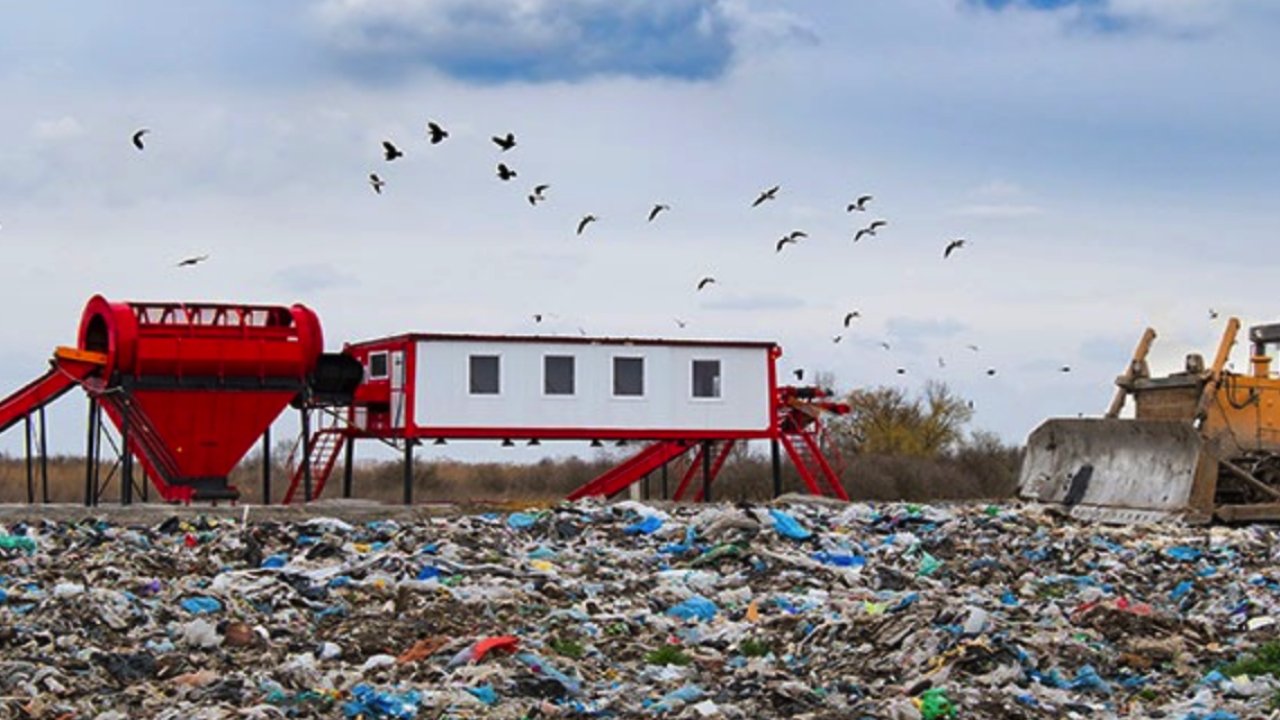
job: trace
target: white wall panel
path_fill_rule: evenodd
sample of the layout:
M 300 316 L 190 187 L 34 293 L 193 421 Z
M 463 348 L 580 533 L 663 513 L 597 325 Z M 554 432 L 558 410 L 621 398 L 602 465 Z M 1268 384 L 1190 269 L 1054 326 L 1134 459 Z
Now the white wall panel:
M 570 428 L 684 430 L 762 430 L 769 426 L 768 347 L 672 346 L 560 343 L 489 340 L 424 339 L 417 342 L 414 396 L 416 425 L 422 427 L 509 428 Z M 645 394 L 643 398 L 616 398 L 612 396 L 612 359 L 615 355 L 645 358 Z M 546 354 L 575 356 L 575 396 L 547 396 L 543 394 L 543 359 Z M 500 394 L 491 397 L 468 394 L 468 357 L 475 354 L 500 356 Z M 714 359 L 721 360 L 721 398 L 715 399 L 692 398 L 692 360 Z

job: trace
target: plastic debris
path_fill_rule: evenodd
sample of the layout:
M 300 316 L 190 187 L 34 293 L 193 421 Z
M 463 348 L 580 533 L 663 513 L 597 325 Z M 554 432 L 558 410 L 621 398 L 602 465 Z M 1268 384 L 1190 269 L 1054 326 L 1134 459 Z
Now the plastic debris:
M 923 692 L 919 698 L 919 706 L 920 714 L 923 720 L 936 720 L 940 718 L 953 718 L 957 716 L 957 709 L 951 702 L 942 688 L 932 688 Z
M 467 688 L 467 692 L 486 706 L 492 706 L 497 704 L 499 700 L 496 690 L 490 685 L 483 685 L 477 687 Z
M 776 508 L 771 508 L 768 513 L 774 522 L 773 528 L 780 534 L 793 540 L 803 541 L 812 537 L 813 533 L 805 527 L 791 514 Z
M 399 694 L 392 692 L 380 691 L 369 685 L 359 684 L 352 688 L 351 693 L 352 699 L 342 705 L 343 715 L 348 718 L 386 718 L 407 720 L 418 717 L 422 697 L 420 692 L 413 690 Z
M 34 553 L 37 548 L 35 541 L 29 537 L 4 534 L 6 535 L 0 535 L 0 550 L 21 550 L 28 553 Z
M 189 613 L 196 614 L 207 614 L 221 612 L 223 608 L 222 603 L 214 598 L 203 596 L 192 596 L 194 597 L 183 598 L 180 602 L 180 606 Z
M 771 505 L 646 505 L 587 501 L 522 513 L 357 515 L 298 521 L 295 515 L 253 511 L 250 521 L 193 508 L 159 524 L 102 518 L 3 524 L 0 537 L 29 539 L 0 552 L 0 717 L 179 718 L 668 717 L 672 718 L 837 717 L 844 718 L 1153 717 L 1219 720 L 1260 717 L 1280 686 L 1280 575 L 1274 570 L 1280 527 L 1098 526 L 1021 506 L 864 504 L 786 501 Z
M 537 523 L 538 517 L 532 514 L 519 512 L 510 514 L 507 520 L 507 525 L 514 529 L 527 529 L 532 527 Z
M 694 620 L 706 622 L 714 619 L 718 609 L 713 601 L 701 596 L 694 596 L 675 605 L 667 610 L 667 614 L 682 620 Z
M 647 515 L 637 522 L 624 528 L 624 532 L 628 535 L 632 535 L 641 534 L 648 535 L 652 534 L 661 528 L 663 524 L 662 518 L 655 515 Z

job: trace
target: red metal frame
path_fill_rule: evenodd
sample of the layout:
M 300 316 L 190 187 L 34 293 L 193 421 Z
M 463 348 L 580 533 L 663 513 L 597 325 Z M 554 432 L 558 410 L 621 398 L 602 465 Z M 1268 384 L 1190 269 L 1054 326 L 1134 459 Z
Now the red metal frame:
M 821 430 L 820 414 L 848 412 L 847 406 L 827 401 L 819 388 L 777 387 L 777 361 L 783 353 L 775 343 L 755 342 L 457 334 L 411 333 L 346 345 L 344 351 L 368 368 L 370 354 L 403 352 L 405 370 L 403 427 L 394 427 L 390 416 L 392 367 L 389 359 L 387 378 L 367 379 L 355 390 L 355 405 L 348 409 L 348 442 L 361 437 L 397 440 L 565 440 L 636 441 L 648 443 L 644 448 L 571 493 L 569 499 L 615 495 L 665 464 L 693 450 L 694 456 L 673 497 L 683 499 L 700 469 L 704 443 L 712 442 L 715 452 L 707 485 L 714 482 L 737 441 L 780 440 L 810 493 L 824 494 L 823 485 L 832 496 L 848 499 L 839 478 L 810 435 Z M 417 342 L 425 340 L 450 340 L 504 343 L 605 344 L 651 346 L 736 347 L 768 349 L 766 368 L 770 411 L 768 425 L 759 428 L 690 430 L 665 428 L 417 426 L 414 385 L 418 372 Z M 316 468 L 316 487 L 322 487 L 330 468 Z M 355 427 L 356 408 L 365 408 L 365 428 Z M 703 489 L 697 490 L 695 500 L 701 500 Z
M 346 442 L 351 441 L 345 428 L 330 426 L 317 429 L 311 439 L 309 464 L 313 477 L 312 498 L 320 497 Z M 291 468 L 290 483 L 282 500 L 283 504 L 291 504 L 299 488 L 305 479 L 305 468 L 297 457 L 303 445 L 300 441 L 294 444 L 285 466 Z

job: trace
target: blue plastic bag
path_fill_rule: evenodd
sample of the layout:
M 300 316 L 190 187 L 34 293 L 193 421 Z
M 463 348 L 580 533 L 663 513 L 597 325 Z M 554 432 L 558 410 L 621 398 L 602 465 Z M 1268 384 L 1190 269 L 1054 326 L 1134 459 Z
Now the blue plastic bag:
M 276 569 L 284 567 L 288 562 L 290 556 L 283 554 L 275 554 L 264 559 L 259 567 L 266 569 Z
M 223 611 L 223 607 L 221 602 L 214 598 L 203 596 L 193 596 L 180 600 L 180 606 L 186 611 L 197 615 L 214 613 Z
M 714 602 L 700 595 L 696 595 L 668 609 L 667 614 L 683 620 L 709 621 L 714 618 L 718 610 Z
M 531 514 L 518 512 L 510 515 L 507 520 L 507 525 L 514 529 L 526 529 L 534 525 L 537 521 L 537 516 Z
M 770 508 L 769 513 L 774 522 L 775 531 L 788 538 L 800 541 L 806 540 L 812 537 L 813 533 L 801 525 L 795 517 L 781 510 Z
M 628 535 L 635 535 L 640 534 L 649 535 L 655 532 L 663 526 L 663 520 L 655 515 L 649 515 L 641 519 L 637 522 L 624 528 L 624 533 Z
M 659 552 L 665 554 L 682 554 L 688 552 L 693 548 L 696 538 L 696 528 L 690 525 L 686 530 L 684 538 L 682 542 L 669 544 L 660 548 Z
M 1202 555 L 1201 551 L 1195 548 L 1188 546 L 1173 546 L 1165 550 L 1164 553 L 1169 558 L 1185 562 L 1193 562 L 1199 559 Z
M 1187 595 L 1194 587 L 1194 583 L 1190 581 L 1185 580 L 1178 583 L 1170 593 L 1170 598 L 1174 601 L 1178 601 Z
M 1072 690 L 1090 690 L 1110 695 L 1111 688 L 1098 674 L 1092 665 L 1085 665 L 1078 670 L 1075 677 L 1070 682 L 1066 684 L 1066 688 Z
M 487 706 L 492 706 L 497 704 L 499 699 L 497 692 L 491 685 L 486 684 L 481 686 L 466 689 L 467 692 L 478 699 L 482 703 Z
M 369 718 L 387 718 L 395 720 L 411 720 L 417 717 L 421 703 L 421 694 L 413 690 L 400 694 L 379 691 L 371 686 L 362 683 L 355 686 L 351 691 L 352 699 L 343 704 L 342 710 L 345 717 L 350 718 L 360 717 Z
M 678 689 L 667 694 L 651 706 L 650 710 L 655 713 L 666 713 L 691 703 L 695 703 L 705 697 L 706 693 L 701 687 L 693 684 L 687 684 Z
M 812 558 L 824 564 L 840 567 L 862 567 L 866 565 L 866 558 L 858 555 L 839 553 L 833 553 L 825 551 L 820 551 L 811 554 Z

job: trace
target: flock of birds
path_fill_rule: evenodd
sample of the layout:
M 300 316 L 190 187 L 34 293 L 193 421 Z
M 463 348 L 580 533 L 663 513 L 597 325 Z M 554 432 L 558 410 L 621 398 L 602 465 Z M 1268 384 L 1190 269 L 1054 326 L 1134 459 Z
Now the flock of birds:
M 851 238 L 854 243 L 873 237 L 889 225 L 887 220 L 877 217 L 856 230 Z M 437 146 L 450 138 L 450 132 L 435 121 L 427 121 L 425 130 L 427 142 Z M 810 236 L 805 231 L 796 229 L 780 237 L 774 245 L 776 254 Z M 870 194 L 859 194 L 845 206 L 848 214 L 867 213 L 875 197 Z M 517 147 L 517 139 L 513 131 L 490 137 L 501 156 Z M 383 162 L 392 163 L 405 156 L 405 152 L 391 140 L 382 140 L 381 145 Z M 534 185 L 527 196 L 529 204 L 535 207 L 547 201 L 551 184 L 541 183 Z M 759 192 L 749 206 L 753 209 L 777 199 L 782 187 L 774 185 Z M 518 172 L 504 161 L 498 161 L 495 168 L 496 177 L 502 182 L 509 182 L 519 177 Z M 954 253 L 968 245 L 965 238 L 954 238 L 947 241 L 942 251 L 942 259 L 950 259 Z M 647 223 L 653 223 L 673 208 L 670 204 L 659 202 L 653 204 L 647 215 Z M 377 171 L 368 174 L 368 183 L 375 194 L 382 195 L 388 183 Z M 599 216 L 588 212 L 577 222 L 575 234 L 582 237 L 591 225 L 599 221 Z M 146 137 L 152 131 L 148 128 L 140 128 L 132 134 L 132 145 L 140 152 L 146 149 Z M 181 258 L 176 267 L 193 267 L 209 260 L 210 254 L 202 254 Z M 697 280 L 694 291 L 701 293 L 717 283 L 716 276 L 706 274 Z M 843 317 L 842 327 L 847 331 L 862 315 L 859 310 L 850 310 Z M 556 316 L 549 313 L 532 314 L 535 324 Z M 803 380 L 805 370 L 797 369 L 792 372 L 798 380 Z M 845 338 L 843 332 L 832 337 L 832 343 L 839 343 Z M 899 366 L 895 369 L 898 376 L 907 374 L 907 368 Z M 688 322 L 677 317 L 674 322 L 682 329 Z M 879 347 L 887 351 L 893 346 L 882 340 Z M 988 376 L 996 375 L 995 368 L 990 367 L 985 371 Z M 938 357 L 939 368 L 946 366 L 945 358 Z M 979 352 L 977 345 L 968 345 L 970 351 Z M 1070 367 L 1063 365 L 1061 371 L 1070 373 Z M 580 327 L 578 333 L 587 334 Z
M 873 237 L 889 225 L 887 220 L 877 217 L 858 229 L 851 235 L 854 243 Z M 774 244 L 775 253 L 782 253 L 788 246 L 796 245 L 810 236 L 805 231 L 796 229 L 780 237 Z M 426 140 L 433 145 L 444 143 L 450 136 L 450 132 L 433 120 L 426 123 Z M 867 213 L 875 197 L 870 194 L 859 194 L 844 207 L 847 214 Z M 533 186 L 526 198 L 529 204 L 535 207 L 547 201 L 551 184 L 541 183 Z M 514 132 L 490 137 L 502 157 L 518 145 Z M 778 199 L 781 185 L 774 185 L 759 192 L 749 206 L 753 209 Z M 405 152 L 389 139 L 381 142 L 383 160 L 389 164 L 405 156 Z M 966 238 L 957 237 L 946 240 L 941 255 L 943 260 L 950 260 L 955 253 L 968 246 Z M 496 164 L 495 173 L 500 182 L 510 182 L 520 175 L 503 160 Z M 659 202 L 653 204 L 647 215 L 647 222 L 651 224 L 673 208 L 670 204 Z M 146 150 L 146 137 L 152 132 L 147 128 L 140 128 L 132 134 L 132 145 L 140 152 Z M 376 171 L 368 174 L 368 182 L 374 193 L 382 195 L 388 183 Z M 597 215 L 588 213 L 577 222 L 575 234 L 582 237 L 592 224 L 601 220 Z M 176 267 L 193 267 L 210 259 L 208 253 L 181 258 Z M 841 323 L 843 330 L 848 331 L 863 315 L 856 309 L 845 313 Z M 701 293 L 717 283 L 714 275 L 704 275 L 697 280 L 694 291 Z M 532 314 L 535 324 L 556 316 L 549 313 Z M 805 370 L 798 368 L 792 371 L 797 380 L 803 380 Z M 880 340 L 879 346 L 886 351 L 893 349 L 889 342 Z M 844 333 L 832 336 L 832 343 L 840 343 L 844 338 Z M 977 345 L 970 344 L 965 347 L 974 354 L 981 351 Z M 939 356 L 937 362 L 939 368 L 946 368 L 946 358 Z M 907 368 L 898 365 L 896 375 L 907 375 Z M 987 367 L 986 376 L 994 376 L 998 373 L 994 367 Z M 686 327 L 687 322 L 677 317 L 674 322 L 681 328 Z M 1070 365 L 1061 365 L 1058 372 L 1071 373 Z M 1217 319 L 1218 313 L 1210 308 L 1210 319 Z

